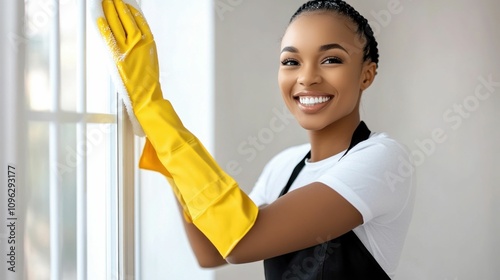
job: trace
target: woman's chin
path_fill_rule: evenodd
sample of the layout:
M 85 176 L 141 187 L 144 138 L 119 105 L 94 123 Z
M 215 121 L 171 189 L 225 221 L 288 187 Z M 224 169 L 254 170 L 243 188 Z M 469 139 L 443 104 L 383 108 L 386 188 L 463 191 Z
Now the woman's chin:
M 315 121 L 311 121 L 299 120 L 299 125 L 304 129 L 308 131 L 319 131 L 325 128 L 327 125 L 324 123 L 319 122 Z

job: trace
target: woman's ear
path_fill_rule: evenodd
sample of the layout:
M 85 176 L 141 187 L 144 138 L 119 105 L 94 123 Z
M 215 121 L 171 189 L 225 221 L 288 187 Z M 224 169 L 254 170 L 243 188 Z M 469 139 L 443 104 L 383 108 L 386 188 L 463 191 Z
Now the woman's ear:
M 360 87 L 362 91 L 366 90 L 373 82 L 377 73 L 377 64 L 373 62 L 367 62 L 363 67 L 360 79 Z

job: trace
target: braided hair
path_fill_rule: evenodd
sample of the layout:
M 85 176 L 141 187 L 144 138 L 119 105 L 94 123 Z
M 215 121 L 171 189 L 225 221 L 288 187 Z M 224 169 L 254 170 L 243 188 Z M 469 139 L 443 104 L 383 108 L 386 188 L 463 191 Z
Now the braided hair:
M 300 7 L 291 18 L 289 24 L 290 24 L 300 15 L 307 12 L 323 12 L 321 11 L 333 12 L 347 17 L 353 21 L 358 27 L 356 31 L 357 34 L 366 39 L 366 42 L 363 48 L 364 58 L 363 56 L 363 61 L 369 61 L 373 62 L 378 66 L 379 59 L 378 48 L 378 44 L 374 36 L 374 33 L 367 20 L 357 11 L 343 0 L 312 0 L 314 1 L 309 1 Z

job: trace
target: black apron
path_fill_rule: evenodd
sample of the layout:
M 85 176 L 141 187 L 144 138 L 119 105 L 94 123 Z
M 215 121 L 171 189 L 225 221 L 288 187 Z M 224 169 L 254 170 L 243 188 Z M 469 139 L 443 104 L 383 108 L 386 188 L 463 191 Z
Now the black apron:
M 390 280 L 390 278 L 362 243 L 352 230 L 347 233 L 329 241 L 321 244 L 272 258 L 264 260 L 264 267 L 266 280 L 367 280 Z M 369 138 L 371 132 L 362 120 L 353 134 L 349 148 L 347 150 L 341 158 L 347 154 L 352 147 L 361 142 Z M 304 166 L 306 160 L 310 158 L 310 151 L 300 163 L 294 169 L 291 176 L 286 185 L 280 193 L 280 197 L 288 192 L 289 188 Z

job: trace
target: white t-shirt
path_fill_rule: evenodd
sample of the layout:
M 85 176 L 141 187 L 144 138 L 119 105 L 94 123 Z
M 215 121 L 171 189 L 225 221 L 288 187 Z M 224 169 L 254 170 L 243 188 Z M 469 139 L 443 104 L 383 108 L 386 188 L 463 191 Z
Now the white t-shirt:
M 414 195 L 414 169 L 410 162 L 410 155 L 407 149 L 384 133 L 371 133 L 370 138 L 355 146 L 339 161 L 345 151 L 326 159 L 316 162 L 307 162 L 290 188 L 289 192 L 314 182 L 320 182 L 332 188 L 354 206 L 361 214 L 363 218 L 363 224 L 357 227 L 353 231 L 390 277 L 394 276 L 400 257 L 413 209 Z M 259 206 L 271 203 L 277 199 L 281 191 L 286 184 L 294 168 L 304 157 L 310 149 L 310 144 L 302 144 L 285 150 L 273 158 L 265 167 L 250 195 L 253 201 Z

